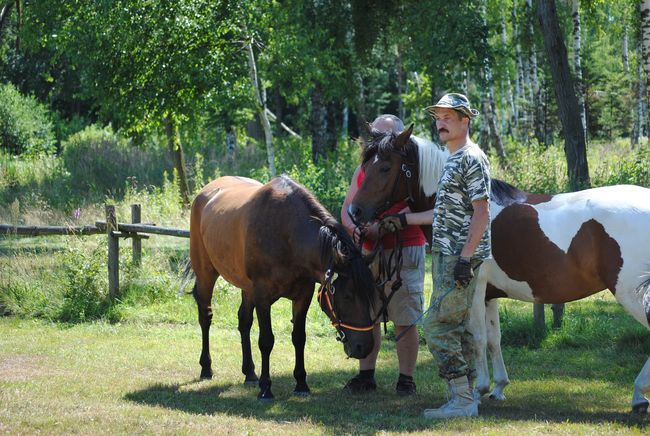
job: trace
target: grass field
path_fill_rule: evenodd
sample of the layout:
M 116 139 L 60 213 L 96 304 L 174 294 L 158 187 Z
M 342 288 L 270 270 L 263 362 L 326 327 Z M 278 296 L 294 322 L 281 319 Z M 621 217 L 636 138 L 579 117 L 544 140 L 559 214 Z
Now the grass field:
M 384 341 L 378 365 L 378 392 L 372 395 L 348 396 L 340 388 L 356 372 L 357 362 L 346 358 L 323 314 L 314 304 L 309 312 L 306 364 L 312 395 L 306 398 L 292 396 L 293 348 L 290 341 L 289 302 L 282 300 L 272 307 L 276 344 L 270 359 L 275 401 L 263 404 L 256 399 L 257 388 L 243 385 L 239 337 L 236 327 L 237 290 L 220 283 L 216 293 L 217 306 L 211 335 L 215 377 L 211 381 L 199 381 L 200 329 L 194 319 L 194 303 L 189 295 L 176 298 L 176 314 L 174 322 L 158 322 L 149 312 L 135 311 L 122 323 L 92 322 L 71 324 L 13 317 L 0 318 L 0 433 L 177 433 L 293 433 L 451 433 L 512 434 L 516 433 L 647 434 L 649 419 L 628 414 L 633 381 L 650 351 L 650 341 L 646 331 L 622 311 L 610 295 L 602 294 L 567 306 L 565 326 L 544 336 L 532 334 L 531 305 L 513 301 L 503 301 L 502 314 L 505 358 L 512 383 L 506 390 L 507 400 L 499 403 L 484 398 L 479 419 L 459 419 L 443 422 L 425 422 L 421 417 L 422 410 L 445 401 L 443 383 L 438 379 L 431 356 L 422 344 L 415 376 L 419 394 L 411 398 L 399 398 L 393 393 L 397 372 L 393 341 Z M 259 351 L 253 346 L 254 357 L 259 369 Z M 172 305 L 161 307 L 162 312 L 172 310 Z M 253 325 L 253 344 L 258 331 Z

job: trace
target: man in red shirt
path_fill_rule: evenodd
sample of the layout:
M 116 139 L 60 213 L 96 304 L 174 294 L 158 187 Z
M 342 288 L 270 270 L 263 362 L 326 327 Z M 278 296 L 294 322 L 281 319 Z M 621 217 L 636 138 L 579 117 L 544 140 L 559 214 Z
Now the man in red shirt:
M 404 227 L 401 233 L 403 263 L 401 271 L 402 286 L 395 291 L 387 309 L 387 318 L 395 325 L 395 336 L 405 333 L 395 345 L 399 364 L 399 375 L 395 391 L 401 395 L 416 394 L 416 386 L 413 380 L 413 375 L 417 358 L 419 343 L 419 336 L 417 328 L 410 328 L 422 315 L 424 300 L 423 293 L 425 269 L 425 237 L 418 225 Z M 381 316 L 373 330 L 375 341 L 375 347 L 368 357 L 360 360 L 359 373 L 347 382 L 345 389 L 354 393 L 376 390 L 374 374 L 382 337 L 380 328 Z M 364 251 L 371 251 L 377 243 L 383 243 L 386 256 L 390 255 L 396 239 L 392 233 L 380 236 L 378 221 L 361 229 L 364 236 Z M 355 232 L 356 226 L 348 215 L 348 207 L 362 183 L 365 175 L 365 171 L 362 164 L 355 171 L 347 194 L 341 210 L 341 221 L 351 235 Z M 404 124 L 398 117 L 391 115 L 381 115 L 374 120 L 371 127 L 382 132 L 392 131 L 398 133 L 404 130 Z M 382 216 L 408 211 L 408 206 L 404 200 L 391 206 Z M 387 297 L 390 293 L 392 282 L 388 282 L 383 289 Z M 381 310 L 383 303 L 379 299 L 376 303 L 376 311 Z M 371 267 L 376 275 L 377 272 L 377 258 Z

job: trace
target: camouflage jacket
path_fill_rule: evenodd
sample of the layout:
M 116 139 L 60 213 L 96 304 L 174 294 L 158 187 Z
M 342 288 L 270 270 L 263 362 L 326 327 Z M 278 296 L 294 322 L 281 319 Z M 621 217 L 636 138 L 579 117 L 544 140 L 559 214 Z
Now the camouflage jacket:
M 490 200 L 490 174 L 489 163 L 485 155 L 476 144 L 471 143 L 451 154 L 446 163 L 439 181 L 436 202 L 434 207 L 432 249 L 446 255 L 459 256 L 467 239 L 470 222 L 473 212 L 472 201 L 483 199 Z M 490 222 L 473 256 L 479 259 L 484 259 L 491 256 L 490 236 Z

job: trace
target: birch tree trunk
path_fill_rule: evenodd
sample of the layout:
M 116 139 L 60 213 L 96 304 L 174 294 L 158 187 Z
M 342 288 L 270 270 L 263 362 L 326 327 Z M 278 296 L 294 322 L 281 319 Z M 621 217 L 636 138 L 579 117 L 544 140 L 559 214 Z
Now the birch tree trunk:
M 568 174 L 571 191 L 584 189 L 590 186 L 584 134 L 581 124 L 578 102 L 573 81 L 570 72 L 566 47 L 564 43 L 558 19 L 554 0 L 537 2 L 537 12 L 552 73 L 560 120 L 562 124 L 565 141 L 564 148 L 568 166 Z
M 524 78 L 524 71 L 520 43 L 520 37 L 517 20 L 518 20 L 517 13 L 517 0 L 513 0 L 513 6 L 511 18 L 512 18 L 513 36 L 513 44 L 515 48 L 515 59 L 517 75 L 515 82 L 514 105 L 515 129 L 520 140 L 523 136 L 520 127 L 520 115 L 521 117 L 520 103 L 524 97 L 523 98 Z M 525 137 L 529 136 L 526 133 Z
M 648 108 L 648 98 L 647 93 L 650 77 L 650 0 L 642 0 L 640 3 L 641 25 L 642 51 L 642 63 L 645 76 L 643 98 L 643 102 L 646 109 Z M 646 120 L 647 114 L 646 112 L 640 125 L 644 126 L 647 125 L 648 120 Z
M 235 158 L 235 153 L 237 145 L 237 139 L 235 129 L 233 125 L 227 127 L 226 138 L 226 160 L 229 162 L 234 162 Z
M 637 57 L 636 80 L 635 87 L 636 107 L 633 128 L 630 137 L 631 148 L 635 148 L 639 144 L 639 139 L 643 132 L 644 108 L 644 86 L 642 66 L 642 58 L 641 54 L 642 48 L 640 42 L 637 47 Z
M 580 4 L 579 0 L 572 0 L 573 37 L 574 64 L 574 68 L 576 83 L 576 92 L 578 100 L 581 121 L 583 128 L 585 139 L 587 139 L 586 122 L 586 114 L 584 96 L 584 89 L 582 76 L 581 59 L 581 25 L 579 9 Z
M 254 53 L 252 46 L 253 42 L 252 38 L 246 41 L 246 46 L 248 57 L 249 69 L 249 73 L 255 94 L 257 105 L 257 109 L 264 132 L 266 146 L 268 167 L 270 176 L 273 177 L 276 175 L 276 171 L 274 161 L 274 151 L 271 127 L 267 114 L 266 92 L 263 85 L 259 81 Z
M 323 90 L 323 85 L 317 82 L 310 95 L 311 104 L 310 121 L 310 125 L 312 136 L 312 161 L 316 164 L 320 158 L 327 158 L 328 152 L 335 149 L 337 141 L 336 123 L 334 115 L 335 111 L 332 102 L 326 102 Z
M 533 24 L 533 20 L 534 14 L 532 6 L 532 0 L 525 0 L 525 5 L 526 15 L 528 19 L 527 28 L 527 32 L 530 43 L 529 52 L 529 76 L 531 88 L 532 104 L 533 124 L 536 138 L 540 144 L 546 145 L 546 138 L 544 132 L 544 116 L 541 89 L 539 81 L 538 71 L 537 56 L 535 44 L 535 38 Z
M 507 128 L 509 128 L 513 137 L 517 137 L 516 124 L 518 116 L 517 112 L 517 108 L 515 104 L 515 98 L 513 95 L 509 69 L 503 84 L 501 84 L 502 112 L 502 132 L 505 132 Z M 506 27 L 505 14 L 502 12 L 501 19 L 501 42 L 503 47 L 507 47 L 507 32 Z M 505 83 L 505 94 L 507 97 L 507 105 L 503 102 L 504 94 L 503 86 Z M 510 109 L 510 113 L 506 108 L 508 106 Z
M 178 180 L 182 204 L 187 207 L 190 205 L 190 194 L 186 171 L 185 158 L 179 131 L 178 122 L 173 114 L 167 116 L 163 119 L 169 150 L 174 162 L 174 166 L 178 175 Z
M 621 47 L 621 59 L 623 62 L 623 69 L 627 75 L 630 71 L 630 58 L 628 45 L 627 28 L 627 23 L 623 28 L 623 43 Z

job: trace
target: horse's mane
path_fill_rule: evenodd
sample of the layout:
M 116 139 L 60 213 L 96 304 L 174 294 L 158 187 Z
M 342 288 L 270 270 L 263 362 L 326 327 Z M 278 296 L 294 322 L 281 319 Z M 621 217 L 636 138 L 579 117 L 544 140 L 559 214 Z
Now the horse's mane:
M 436 193 L 439 179 L 445 163 L 449 155 L 448 152 L 432 142 L 422 138 L 411 136 L 405 146 L 406 155 L 408 160 L 415 161 L 417 159 L 419 170 L 419 184 L 426 196 L 429 197 Z M 388 159 L 390 153 L 395 150 L 393 143 L 398 134 L 391 131 L 387 132 L 383 132 L 373 128 L 370 133 L 370 138 L 366 143 L 362 151 L 362 164 L 366 163 L 376 155 L 381 159 Z
M 505 207 L 515 203 L 522 203 L 526 202 L 528 196 L 527 193 L 518 189 L 512 185 L 504 181 L 497 179 L 491 179 L 491 199 L 501 206 Z
M 282 183 L 294 193 L 300 196 L 310 213 L 311 218 L 320 223 L 319 238 L 320 254 L 322 265 L 331 265 L 334 260 L 334 249 L 345 253 L 346 260 L 350 263 L 353 279 L 357 289 L 361 289 L 367 292 L 366 296 L 372 304 L 374 300 L 374 280 L 368 267 L 363 260 L 362 253 L 344 227 L 317 199 L 307 188 L 292 179 L 284 174 L 278 177 Z

